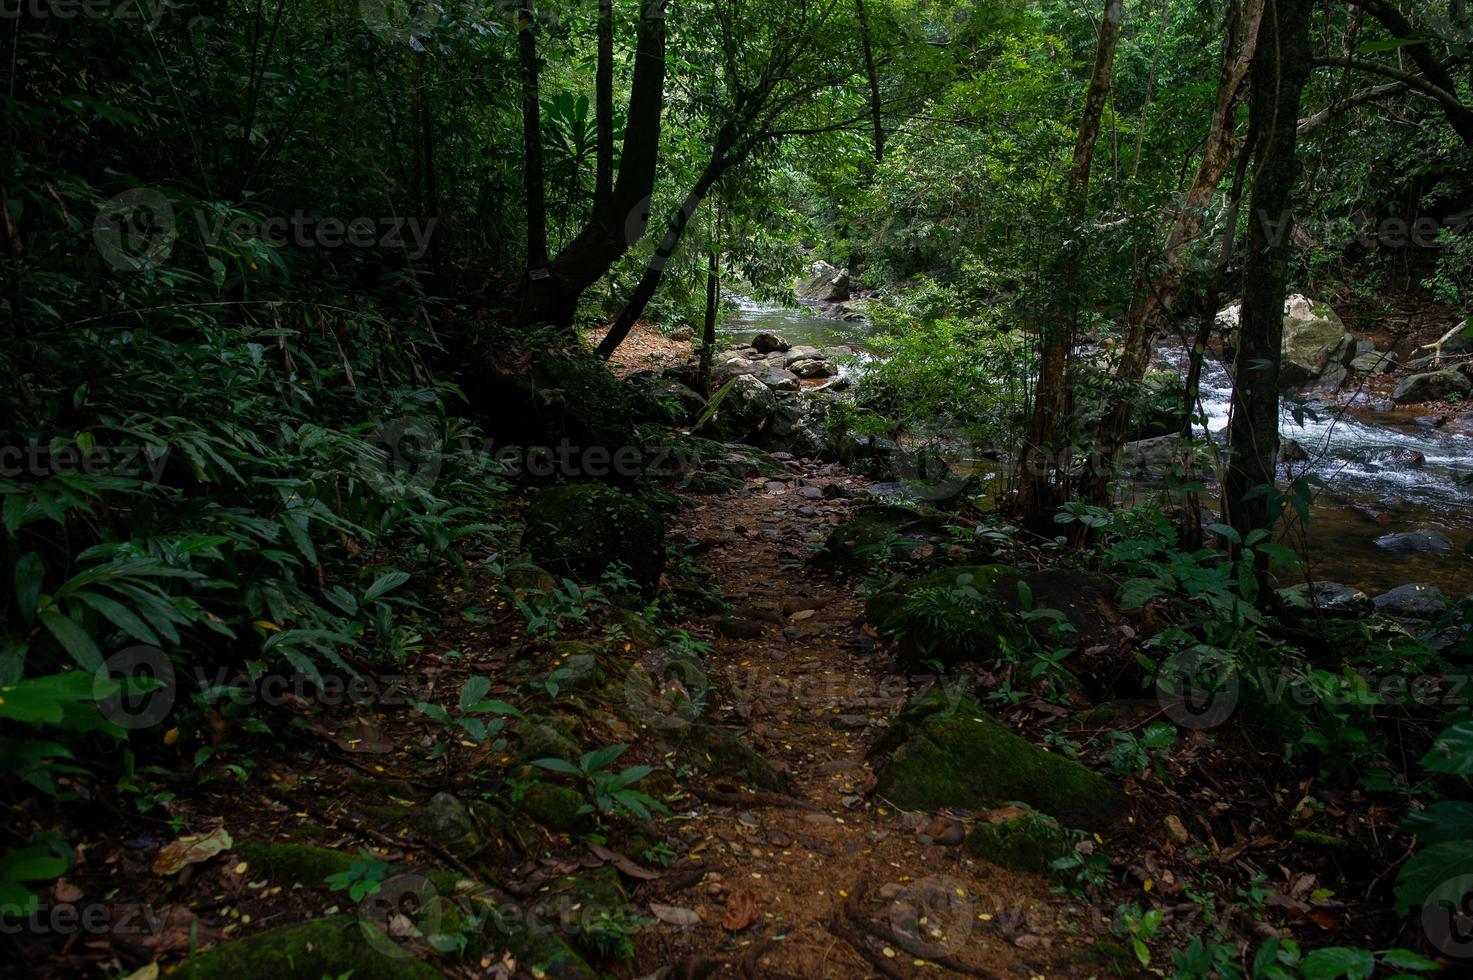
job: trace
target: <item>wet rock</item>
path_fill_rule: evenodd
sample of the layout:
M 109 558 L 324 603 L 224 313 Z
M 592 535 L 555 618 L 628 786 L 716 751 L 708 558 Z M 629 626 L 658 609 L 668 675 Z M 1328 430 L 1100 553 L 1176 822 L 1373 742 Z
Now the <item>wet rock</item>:
M 592 814 L 579 812 L 585 802 L 581 793 L 571 787 L 559 785 L 539 780 L 526 787 L 515 807 L 529 819 L 556 833 L 574 834 L 585 833 L 593 829 L 594 823 Z
M 764 355 L 775 352 L 785 352 L 791 349 L 791 344 L 780 335 L 769 332 L 763 332 L 754 337 L 752 341 L 752 348 L 758 353 Z
M 1170 434 L 1128 443 L 1122 450 L 1121 471 L 1143 477 L 1159 478 L 1182 459 L 1186 451 L 1186 444 L 1179 435 Z
M 1403 470 L 1408 469 L 1420 469 L 1424 467 L 1426 462 L 1425 455 L 1420 451 L 1408 448 L 1396 448 L 1375 452 L 1367 459 L 1368 463 L 1378 467 Z
M 656 511 L 628 495 L 598 484 L 575 484 L 542 490 L 527 510 L 527 526 L 523 543 L 535 561 L 548 569 L 586 581 L 597 581 L 612 564 L 623 563 L 646 595 L 653 595 L 664 567 L 665 521 Z
M 1292 606 L 1314 609 L 1322 614 L 1349 618 L 1363 616 L 1373 611 L 1373 604 L 1365 592 L 1339 583 L 1326 581 L 1310 584 L 1306 583 L 1279 590 L 1279 594 Z
M 827 378 L 838 374 L 838 367 L 833 362 L 819 359 L 809 359 L 790 364 L 789 368 L 793 374 L 802 379 Z
M 789 367 L 800 361 L 822 359 L 823 353 L 819 348 L 808 345 L 798 345 L 793 347 L 784 354 L 784 366 Z
M 1284 439 L 1280 445 L 1278 460 L 1280 464 L 1303 462 L 1309 460 L 1309 454 L 1300 443 L 1292 439 Z
M 1399 553 L 1438 554 L 1450 553 L 1456 549 L 1453 541 L 1445 534 L 1434 529 L 1425 528 L 1409 532 L 1398 532 L 1385 535 L 1375 540 L 1376 545 L 1386 550 Z
M 1303 386 L 1319 380 L 1323 386 L 1335 387 L 1344 381 L 1343 371 L 1328 370 L 1334 367 L 1346 368 L 1357 354 L 1356 340 L 1347 331 L 1338 315 L 1327 305 L 1313 301 L 1301 294 L 1287 296 L 1284 304 L 1283 335 L 1280 381 L 1285 388 Z M 1241 303 L 1236 303 L 1217 313 L 1216 323 L 1219 328 L 1235 335 L 1241 319 Z M 1235 340 L 1230 336 L 1227 343 L 1230 349 L 1235 348 Z
M 1411 375 L 1402 379 L 1391 395 L 1391 400 L 1398 404 L 1420 403 L 1468 395 L 1473 389 L 1473 382 L 1458 369 L 1446 368 L 1431 372 Z
M 417 830 L 426 837 L 460 857 L 473 856 L 487 844 L 465 804 L 450 793 L 438 792 L 425 805 L 414 811 L 414 823 Z
M 1399 586 L 1375 597 L 1373 601 L 1378 613 L 1400 619 L 1432 619 L 1444 612 L 1450 603 L 1447 598 L 1436 586 L 1416 583 Z
M 777 408 L 777 398 L 762 381 L 747 373 L 730 379 L 713 395 L 694 427 L 696 433 L 729 441 L 740 441 L 754 435 Z
M 948 807 L 980 809 L 1016 801 L 1024 803 L 1069 825 L 1095 830 L 1106 828 L 1123 811 L 1123 799 L 1116 786 L 1079 764 L 1034 745 L 1004 727 L 984 711 L 976 700 L 954 692 L 934 691 L 910 701 L 871 749 L 871 756 L 889 756 L 878 774 L 877 794 L 903 809 L 933 811 Z

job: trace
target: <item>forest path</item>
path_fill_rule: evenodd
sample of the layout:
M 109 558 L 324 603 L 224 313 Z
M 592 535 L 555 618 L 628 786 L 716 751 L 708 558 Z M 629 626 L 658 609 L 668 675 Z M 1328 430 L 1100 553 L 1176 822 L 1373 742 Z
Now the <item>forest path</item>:
M 703 920 L 691 933 L 660 929 L 647 932 L 636 962 L 674 964 L 693 954 L 739 961 L 748 977 L 804 979 L 951 975 L 1036 978 L 1088 974 L 1071 945 L 1080 944 L 1080 909 L 1036 877 L 1014 873 L 972 858 L 960 845 L 965 823 L 949 815 L 903 814 L 872 793 L 875 766 L 865 755 L 891 715 L 928 680 L 902 675 L 867 632 L 856 590 L 807 563 L 824 532 L 864 500 L 846 498 L 865 482 L 832 468 L 788 466 L 794 471 L 780 479 L 754 478 L 743 492 L 701 498 L 673 530 L 701 548 L 701 561 L 731 605 L 707 662 L 713 676 L 707 719 L 744 733 L 746 741 L 789 779 L 793 797 L 813 807 L 699 804 L 694 825 L 705 839 L 693 849 L 709 871 L 698 886 L 666 900 L 699 909 Z

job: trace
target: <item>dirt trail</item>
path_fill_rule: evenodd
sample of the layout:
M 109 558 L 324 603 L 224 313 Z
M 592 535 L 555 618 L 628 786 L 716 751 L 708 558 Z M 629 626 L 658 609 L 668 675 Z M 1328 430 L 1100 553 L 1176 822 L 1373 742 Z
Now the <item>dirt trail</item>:
M 863 482 L 825 467 L 795 468 L 782 480 L 753 479 L 745 491 L 704 498 L 675 528 L 706 548 L 701 560 L 733 607 L 722 634 L 762 633 L 748 638 L 717 637 L 710 662 L 720 694 L 709 719 L 744 733 L 747 742 L 788 776 L 794 796 L 815 808 L 702 804 L 690 835 L 705 838 L 692 849 L 709 870 L 700 883 L 666 901 L 700 910 L 702 921 L 692 933 L 659 928 L 648 933 L 638 962 L 674 964 L 692 955 L 740 961 L 749 977 L 810 979 L 873 976 L 1084 976 L 1092 972 L 1076 960 L 1081 910 L 1040 880 L 976 861 L 959 846 L 963 823 L 947 815 L 903 814 L 870 792 L 875 778 L 865 753 L 891 714 L 926 681 L 901 675 L 864 629 L 863 604 L 850 587 L 805 564 L 823 530 L 845 518 L 852 500 L 823 496 L 828 484 L 855 491 Z M 750 928 L 728 929 L 756 917 Z

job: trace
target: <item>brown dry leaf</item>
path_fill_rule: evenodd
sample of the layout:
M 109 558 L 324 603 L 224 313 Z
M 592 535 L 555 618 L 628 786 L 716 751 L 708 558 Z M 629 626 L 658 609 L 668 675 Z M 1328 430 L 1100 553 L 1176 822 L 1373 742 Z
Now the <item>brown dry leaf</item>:
M 188 866 L 208 860 L 233 846 L 233 839 L 222 825 L 208 835 L 188 835 L 161 848 L 153 863 L 153 873 L 166 876 L 176 874 Z
M 141 929 L 144 934 L 136 941 L 142 946 L 160 954 L 188 949 L 194 944 L 206 942 L 215 938 L 216 933 L 199 922 L 194 912 L 184 905 L 172 905 L 158 911 L 148 910 L 131 927 L 135 929 Z M 125 924 L 120 920 L 115 926 Z
M 84 893 L 82 889 L 64 879 L 59 879 L 52 885 L 52 895 L 56 902 L 63 904 L 74 904 L 82 898 Z
M 731 932 L 740 932 L 753 924 L 760 915 L 756 898 L 750 890 L 739 889 L 731 893 L 722 917 L 722 927 Z
M 1028 810 L 1022 807 L 1009 805 L 991 810 L 986 816 L 990 824 L 1000 824 L 1019 818 L 1027 814 Z
M 652 903 L 650 909 L 655 918 L 664 923 L 680 927 L 693 927 L 701 922 L 700 914 L 696 910 L 688 908 Z

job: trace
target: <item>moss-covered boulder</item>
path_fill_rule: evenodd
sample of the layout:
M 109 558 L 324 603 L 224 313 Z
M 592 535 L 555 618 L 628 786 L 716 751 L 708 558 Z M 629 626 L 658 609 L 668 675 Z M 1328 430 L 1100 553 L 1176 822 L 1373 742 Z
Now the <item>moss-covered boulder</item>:
M 975 825 L 967 835 L 963 846 L 975 856 L 996 865 L 1018 871 L 1049 877 L 1056 876 L 1053 862 L 1072 853 L 1073 848 L 1069 833 L 1056 820 L 1039 813 L 1029 812 L 998 823 L 986 822 Z
M 754 437 L 778 408 L 777 398 L 769 388 L 751 374 L 742 374 L 730 379 L 716 391 L 695 423 L 694 431 L 701 435 L 728 441 L 740 441 Z
M 585 581 L 597 581 L 612 564 L 622 563 L 646 595 L 653 595 L 664 567 L 665 521 L 655 510 L 621 492 L 598 484 L 579 484 L 550 488 L 539 493 L 527 511 L 527 528 L 523 543 L 536 562 L 548 568 Z
M 584 797 L 575 789 L 543 781 L 537 781 L 524 790 L 521 798 L 514 806 L 528 818 L 554 832 L 568 834 L 581 834 L 593 829 L 592 815 L 582 811 L 585 805 Z
M 262 976 L 280 980 L 317 980 L 349 974 L 356 980 L 439 980 L 442 972 L 407 954 L 399 944 L 381 933 L 371 938 L 365 930 L 375 928 L 358 919 L 343 916 L 315 919 L 262 931 L 192 956 L 171 975 L 194 980 L 256 980 Z
M 898 505 L 877 504 L 855 508 L 847 521 L 833 529 L 827 537 L 818 559 L 823 563 L 846 572 L 863 571 L 886 559 L 907 558 L 927 544 L 944 542 L 950 521 L 945 517 Z
M 918 660 L 933 659 L 948 663 L 963 660 L 995 658 L 1005 643 L 1020 644 L 1025 634 L 1022 623 L 993 596 L 994 586 L 1009 577 L 1015 579 L 1021 574 L 1015 567 L 997 564 L 947 567 L 937 572 L 905 580 L 868 598 L 865 616 L 881 636 L 896 643 L 896 653 L 904 659 Z
M 704 722 L 695 722 L 670 732 L 670 738 L 675 744 L 680 761 L 713 776 L 726 779 L 762 790 L 786 793 L 789 789 L 786 778 L 775 770 L 770 763 L 730 730 Z
M 599 962 L 615 962 L 627 960 L 634 955 L 633 939 L 640 927 L 648 922 L 630 902 L 615 867 L 607 865 L 587 873 L 555 879 L 545 889 L 536 906 L 537 915 L 546 921 L 557 922 L 575 948 L 590 959 Z
M 877 793 L 901 809 L 934 811 L 945 807 L 980 809 L 1019 801 L 1069 825 L 1093 830 L 1105 827 L 1123 811 L 1123 796 L 1111 783 L 1077 763 L 1035 746 L 998 723 L 971 697 L 945 690 L 931 692 L 907 703 L 890 728 L 872 745 L 871 756 L 890 756 L 878 773 Z

